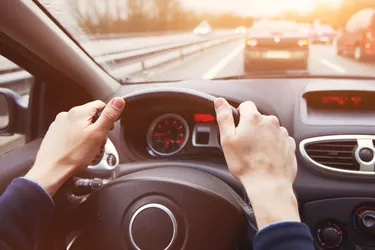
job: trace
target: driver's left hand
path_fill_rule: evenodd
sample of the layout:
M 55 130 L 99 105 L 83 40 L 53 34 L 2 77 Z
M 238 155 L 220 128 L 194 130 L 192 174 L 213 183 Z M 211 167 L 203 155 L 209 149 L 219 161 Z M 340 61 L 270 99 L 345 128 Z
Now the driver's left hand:
M 107 106 L 101 101 L 96 101 L 72 108 L 69 112 L 63 112 L 58 114 L 54 122 L 50 125 L 49 129 L 44 138 L 36 158 L 34 165 L 25 177 L 37 183 L 43 188 L 52 196 L 53 196 L 65 181 L 75 174 L 87 168 L 95 157 L 99 152 L 101 147 L 106 141 L 108 132 L 113 128 L 114 124 L 119 118 L 125 106 L 125 101 L 121 98 L 114 98 Z M 98 110 L 101 110 L 104 106 L 105 108 L 97 121 L 92 124 L 92 119 Z

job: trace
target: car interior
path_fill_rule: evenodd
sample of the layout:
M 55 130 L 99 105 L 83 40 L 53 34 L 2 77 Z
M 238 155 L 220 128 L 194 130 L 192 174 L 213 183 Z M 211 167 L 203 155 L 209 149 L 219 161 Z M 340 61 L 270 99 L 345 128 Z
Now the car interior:
M 0 157 L 0 194 L 14 178 L 25 175 L 32 166 L 44 135 L 58 113 L 93 100 L 109 101 L 112 97 L 123 97 L 128 103 L 114 130 L 109 133 L 109 139 L 102 153 L 84 173 L 69 180 L 54 198 L 56 209 L 52 228 L 45 236 L 38 249 L 224 249 L 252 249 L 251 242 L 257 231 L 255 218 L 243 186 L 229 173 L 221 147 L 213 103 L 214 97 L 225 97 L 233 107 L 233 116 L 238 119 L 237 107 L 244 101 L 253 101 L 262 115 L 275 115 L 297 143 L 298 172 L 294 187 L 302 220 L 310 227 L 317 249 L 375 249 L 375 168 L 375 80 L 370 77 L 320 76 L 300 75 L 271 75 L 239 79 L 191 80 L 122 84 L 103 69 L 60 24 L 35 2 L 15 0 L 0 2 L 0 54 L 23 68 L 35 77 L 30 94 L 28 113 L 20 100 L 19 94 L 0 87 L 0 92 L 7 102 L 9 113 L 9 125 L 1 134 L 25 134 L 26 144 Z M 179 135 L 174 147 L 166 149 L 165 142 L 158 139 L 170 130 Z M 138 216 L 143 209 L 149 212 Z M 369 248 L 354 248 L 362 245 Z

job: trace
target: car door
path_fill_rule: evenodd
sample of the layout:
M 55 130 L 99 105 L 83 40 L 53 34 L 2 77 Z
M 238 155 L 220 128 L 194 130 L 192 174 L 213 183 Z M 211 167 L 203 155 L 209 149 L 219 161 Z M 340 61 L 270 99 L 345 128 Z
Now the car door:
M 13 178 L 26 174 L 33 164 L 42 139 L 49 126 L 59 112 L 66 111 L 75 106 L 97 99 L 105 101 L 110 98 L 120 85 L 97 64 L 92 59 L 69 35 L 62 27 L 57 25 L 34 1 L 9 0 L 0 2 L 0 54 L 3 58 L 4 64 L 12 65 L 14 69 L 0 71 L 0 79 L 2 79 L 2 87 L 6 86 L 8 90 L 12 89 L 21 96 L 28 95 L 28 101 L 27 112 L 18 115 L 12 133 L 1 134 L 1 139 L 4 144 L 3 153 L 0 157 L 0 194 Z M 22 141 L 16 141 L 17 147 L 11 147 L 12 135 L 15 130 Z M 32 86 L 24 93 L 25 87 L 21 84 L 27 78 L 32 78 Z M 7 72 L 8 77 L 4 77 Z

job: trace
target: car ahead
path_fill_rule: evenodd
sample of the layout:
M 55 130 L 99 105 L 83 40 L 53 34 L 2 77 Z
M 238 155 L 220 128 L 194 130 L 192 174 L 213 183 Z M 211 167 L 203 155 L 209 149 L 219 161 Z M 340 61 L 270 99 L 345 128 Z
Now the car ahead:
M 193 31 L 194 34 L 197 35 L 207 35 L 211 33 L 212 31 L 212 30 L 208 22 L 206 21 L 204 21 L 200 23 Z
M 244 53 L 244 72 L 251 72 L 261 70 L 271 71 L 280 69 L 291 70 L 306 70 L 308 66 L 309 44 L 308 38 L 306 33 L 302 32 L 300 28 L 296 23 L 287 21 L 273 21 L 264 23 L 254 24 L 246 41 Z
M 245 34 L 247 30 L 246 31 L 246 27 L 242 26 L 240 26 L 236 28 L 235 31 L 236 34 Z
M 21 0 L 1 0 L 0 5 L 0 55 L 23 68 L 0 70 L 0 116 L 7 114 L 0 122 L 0 139 L 0 146 L 13 136 L 24 135 L 24 140 L 18 147 L 0 157 L 0 194 L 15 177 L 24 176 L 33 164 L 43 137 L 58 113 L 97 99 L 108 102 L 112 97 L 124 97 L 127 103 L 121 118 L 110 133 L 100 163 L 89 167 L 86 171 L 67 181 L 54 197 L 55 215 L 36 246 L 22 249 L 48 250 L 52 249 L 83 250 L 123 249 L 245 250 L 252 249 L 252 240 L 257 232 L 253 206 L 239 180 L 230 174 L 220 142 L 213 101 L 215 97 L 224 97 L 231 103 L 237 121 L 236 108 L 244 101 L 252 101 L 262 115 L 275 116 L 296 144 L 296 160 L 294 164 L 298 172 L 293 190 L 298 200 L 293 202 L 304 212 L 300 219 L 310 227 L 317 249 L 328 250 L 371 249 L 375 244 L 373 221 L 375 210 L 375 149 L 373 143 L 375 139 L 375 65 L 351 62 L 335 56 L 334 47 L 317 46 L 310 51 L 310 75 L 287 74 L 286 72 L 246 75 L 242 71 L 242 53 L 244 41 L 231 33 L 235 40 L 196 53 L 189 58 L 185 57 L 156 68 L 153 63 L 170 55 L 171 50 L 159 45 L 159 40 L 172 43 L 170 35 L 156 37 L 154 33 L 136 38 L 129 33 L 131 42 L 126 48 L 123 36 L 102 40 L 102 27 L 110 34 L 109 24 L 95 29 L 98 33 L 88 34 L 62 14 L 80 17 L 78 9 L 58 7 L 63 1 L 50 0 L 50 4 Z M 135 61 L 134 54 L 139 52 L 140 41 L 146 40 L 147 47 L 156 42 L 161 49 L 156 55 L 148 50 L 139 60 Z M 154 76 L 141 78 L 128 70 L 133 68 L 136 61 L 140 71 L 145 67 L 155 67 Z M 264 183 L 254 176 L 253 180 L 260 186 L 254 189 L 262 196 L 265 188 L 277 188 L 272 181 Z M 106 56 L 115 49 L 121 49 L 120 53 L 111 55 L 108 61 L 116 61 L 110 65 L 103 64 L 105 57 L 98 55 L 98 50 Z M 279 218 L 284 213 L 276 206 L 271 206 L 275 212 L 268 218 Z M 16 218 L 26 227 L 30 216 Z M 182 128 L 183 143 L 180 136 L 175 125 Z M 28 97 L 28 106 L 22 103 L 22 97 Z M 128 56 L 130 45 L 135 45 L 132 54 Z M 27 242 L 31 242 L 32 235 L 25 234 Z M 8 232 L 0 221 L 0 230 Z M 174 52 L 181 53 L 181 47 L 177 46 Z M 266 202 L 273 197 L 263 195 Z M 194 36 L 190 30 L 186 36 Z M 24 81 L 32 81 L 31 87 Z M 260 156 L 258 161 L 268 160 Z M 181 34 L 171 36 L 180 38 Z
M 302 32 L 306 33 L 308 36 L 312 30 L 312 24 L 308 23 L 299 23 L 298 26 L 300 27 L 301 31 Z
M 336 51 L 338 55 L 345 54 L 353 56 L 355 60 L 360 61 L 375 58 L 375 9 L 368 8 L 359 11 L 353 15 L 342 29 L 340 36 L 337 37 L 337 42 Z
M 310 40 L 313 44 L 318 43 L 329 44 L 333 43 L 335 36 L 335 30 L 329 25 L 319 25 L 319 26 L 314 28 L 310 33 Z

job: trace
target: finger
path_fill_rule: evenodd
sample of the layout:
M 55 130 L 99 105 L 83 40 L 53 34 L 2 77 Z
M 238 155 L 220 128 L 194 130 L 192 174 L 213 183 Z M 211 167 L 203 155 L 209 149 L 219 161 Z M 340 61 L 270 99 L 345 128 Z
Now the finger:
M 245 123 L 248 124 L 252 122 L 257 122 L 260 120 L 261 116 L 261 115 L 256 106 L 253 102 L 247 101 L 242 103 L 241 103 L 238 109 L 240 115 L 240 119 L 239 124 L 240 125 Z
M 221 98 L 217 98 L 214 103 L 216 114 L 218 124 L 220 132 L 221 139 L 230 137 L 235 135 L 235 127 L 233 115 L 231 106 L 229 104 L 225 99 Z
M 93 125 L 97 128 L 103 129 L 106 133 L 107 132 L 112 128 L 114 123 L 119 119 L 122 112 L 125 106 L 125 102 L 123 98 L 114 98 L 106 105 L 103 111 L 98 119 Z
M 277 117 L 272 115 L 268 116 L 264 116 L 264 122 L 268 124 L 270 124 L 275 127 L 280 127 L 280 123 Z
M 90 121 L 97 111 L 102 109 L 105 107 L 105 103 L 99 100 L 95 100 L 97 101 L 93 101 L 80 106 L 77 106 L 69 110 L 68 115 L 73 118 L 80 119 L 90 119 Z
M 291 148 L 291 149 L 294 153 L 296 150 L 296 144 L 294 138 L 290 137 L 288 138 Z
M 289 134 L 286 128 L 284 127 L 280 127 L 280 131 L 283 136 L 288 137 L 289 137 Z

